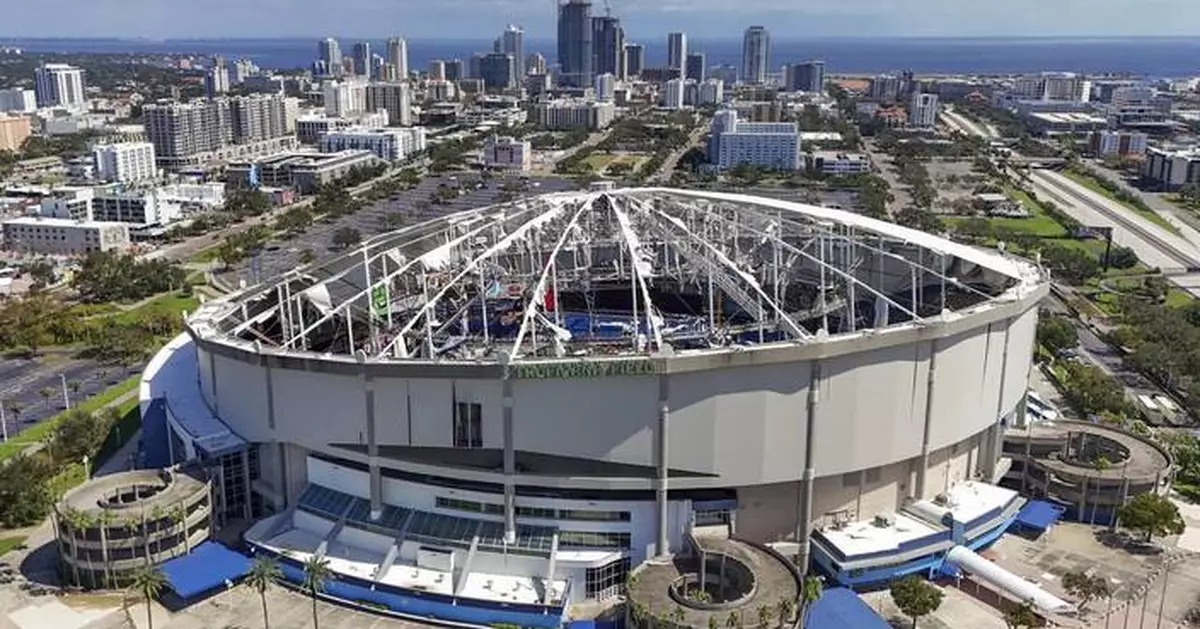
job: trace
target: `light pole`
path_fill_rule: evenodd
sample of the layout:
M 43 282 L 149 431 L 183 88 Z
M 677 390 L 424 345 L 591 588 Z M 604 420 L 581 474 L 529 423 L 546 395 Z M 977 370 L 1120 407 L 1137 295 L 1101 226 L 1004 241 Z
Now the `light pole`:
M 68 387 L 66 378 L 64 373 L 60 373 L 61 386 L 64 403 L 64 409 L 69 411 L 70 407 L 70 399 L 68 395 Z
M 8 440 L 8 435 L 6 421 L 4 411 L 4 402 L 0 400 L 0 432 L 2 432 L 3 440 L 6 443 Z

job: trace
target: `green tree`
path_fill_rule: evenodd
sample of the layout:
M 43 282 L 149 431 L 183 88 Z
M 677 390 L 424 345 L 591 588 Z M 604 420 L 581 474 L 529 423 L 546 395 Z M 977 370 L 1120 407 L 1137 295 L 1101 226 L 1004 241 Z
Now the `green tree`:
M 308 592 L 311 598 L 313 625 L 314 629 L 319 627 L 317 603 L 319 593 L 323 592 L 327 582 L 334 577 L 328 561 L 313 554 L 304 565 L 304 577 L 302 585 L 303 589 Z
M 269 589 L 277 584 L 282 578 L 282 573 L 277 562 L 273 558 L 265 556 L 259 556 L 255 559 L 245 580 L 244 585 L 257 592 L 260 597 L 264 622 L 264 629 L 270 629 L 266 593 Z
M 1098 276 L 1101 270 L 1099 262 L 1095 257 L 1083 250 L 1056 245 L 1052 245 L 1042 249 L 1042 262 L 1052 273 L 1056 278 L 1073 285 L 1081 285 L 1090 279 Z
M 316 253 L 310 248 L 304 248 L 299 253 L 299 264 L 306 265 L 310 264 L 316 260 Z
M 1004 618 L 1005 623 L 1009 629 L 1032 629 L 1038 625 L 1040 618 L 1030 602 L 1025 602 L 1020 605 L 1011 609 L 1005 613 Z
M 3 472 L 0 476 L 0 527 L 13 528 L 28 526 L 41 522 L 49 512 L 55 498 L 51 493 L 49 486 L 49 480 L 55 472 L 55 467 L 46 456 L 19 454 L 4 464 Z
M 823 595 L 824 582 L 820 577 L 812 576 L 806 576 L 803 580 L 800 594 L 799 605 L 799 609 L 801 621 L 801 627 L 806 626 L 812 607 Z
M 778 626 L 783 627 L 787 624 L 795 610 L 795 604 L 790 598 L 783 598 L 777 603 L 776 608 L 778 620 Z
M 1064 362 L 1065 384 L 1064 396 L 1069 403 L 1086 416 L 1108 412 L 1118 415 L 1126 415 L 1131 411 L 1124 394 L 1124 388 L 1121 383 L 1098 367 L 1073 361 Z
M 135 573 L 131 588 L 137 593 L 144 598 L 146 605 L 147 629 L 153 629 L 152 605 L 155 598 L 159 596 L 166 585 L 166 578 L 164 574 L 159 568 L 147 565 Z
M 1081 610 L 1092 600 L 1109 597 L 1110 593 L 1108 582 L 1105 578 L 1087 574 L 1081 571 L 1071 571 L 1061 576 L 1061 585 L 1067 593 L 1079 599 L 1079 606 Z
M 1114 245 L 1108 256 L 1108 265 L 1114 268 L 1121 269 L 1129 269 L 1134 267 L 1138 264 L 1139 260 L 1135 252 L 1132 248 Z
M 94 459 L 107 437 L 109 426 L 105 421 L 91 413 L 76 408 L 68 411 L 56 425 L 49 442 L 48 450 L 55 461 L 62 462 L 76 462 L 87 456 Z
M 53 284 L 57 277 L 54 266 L 47 262 L 41 261 L 37 261 L 27 267 L 27 271 L 33 283 L 33 289 L 39 290 Z
M 1045 316 L 1039 319 L 1036 332 L 1037 343 L 1044 346 L 1054 352 L 1058 352 L 1067 349 L 1073 348 L 1078 345 L 1078 331 L 1074 324 L 1065 317 L 1053 316 Z
M 1143 533 L 1147 542 L 1156 536 L 1177 535 L 1182 534 L 1186 525 L 1176 505 L 1167 498 L 1151 491 L 1136 496 L 1126 504 L 1118 508 L 1119 523 L 1126 528 Z
M 933 612 L 940 606 L 943 598 L 943 591 L 916 575 L 909 575 L 892 583 L 890 590 L 893 601 L 902 612 L 913 619 L 913 628 L 915 629 L 920 618 Z
M 48 406 L 50 398 L 54 395 L 54 389 L 49 387 L 43 387 L 38 390 L 38 395 L 42 398 L 44 406 Z
M 298 207 L 289 210 L 280 216 L 275 223 L 275 229 L 295 234 L 301 233 L 311 225 L 314 219 L 312 212 L 308 208 L 302 207 Z
M 357 229 L 350 227 L 341 227 L 334 232 L 331 238 L 332 245 L 341 249 L 346 249 L 360 243 L 362 239 L 361 234 Z

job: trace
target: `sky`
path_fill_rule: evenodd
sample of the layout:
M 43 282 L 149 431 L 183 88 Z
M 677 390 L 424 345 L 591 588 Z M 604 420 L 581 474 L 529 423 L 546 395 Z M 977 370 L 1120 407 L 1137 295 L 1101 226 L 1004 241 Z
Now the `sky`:
M 629 37 L 649 37 L 680 29 L 697 38 L 736 38 L 751 24 L 766 24 L 778 39 L 862 36 L 1099 36 L 1200 36 L 1200 0 L 611 0 L 613 14 L 621 17 Z M 555 0 L 37 0 L 0 0 L 4 8 L 0 37 L 117 37 L 162 39 L 179 38 L 359 37 L 378 38 L 399 34 L 412 39 L 493 37 L 507 22 L 522 25 L 530 38 L 554 38 Z M 595 1 L 594 14 L 603 12 L 603 0 Z

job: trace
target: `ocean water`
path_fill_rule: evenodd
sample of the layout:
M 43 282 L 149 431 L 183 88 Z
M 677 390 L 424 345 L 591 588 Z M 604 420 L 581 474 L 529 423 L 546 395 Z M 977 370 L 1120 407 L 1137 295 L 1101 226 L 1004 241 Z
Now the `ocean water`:
M 1036 38 L 884 38 L 787 40 L 778 37 L 772 44 L 771 67 L 812 59 L 825 59 L 829 72 L 854 74 L 909 70 L 920 74 L 949 73 L 1014 73 L 1050 70 L 1089 73 L 1121 73 L 1150 77 L 1184 77 L 1200 74 L 1200 38 L 1078 38 L 1058 39 Z M 228 58 L 247 57 L 266 68 L 308 68 L 318 53 L 315 39 L 283 39 L 120 40 L 116 39 L 0 39 L 0 45 L 16 46 L 32 52 L 224 55 Z M 472 53 L 491 51 L 490 40 L 433 40 L 409 39 L 410 66 L 423 69 L 431 59 L 468 59 Z M 689 50 L 706 52 L 708 65 L 729 64 L 740 65 L 741 41 L 729 39 L 689 40 Z M 646 46 L 647 62 L 650 67 L 666 63 L 665 37 L 652 40 L 634 40 Z M 526 43 L 527 53 L 541 52 L 554 64 L 554 41 L 530 39 Z M 372 41 L 373 52 L 382 53 L 384 41 Z M 343 39 L 342 48 L 347 55 L 355 40 Z

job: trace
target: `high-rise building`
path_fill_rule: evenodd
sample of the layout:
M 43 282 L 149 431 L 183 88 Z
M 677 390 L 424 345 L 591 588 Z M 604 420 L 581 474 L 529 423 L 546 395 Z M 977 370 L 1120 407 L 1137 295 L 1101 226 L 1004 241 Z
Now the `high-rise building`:
M 932 128 L 936 123 L 938 111 L 938 98 L 937 94 L 922 93 L 914 90 L 910 103 L 909 112 L 909 122 L 910 126 L 921 128 Z
M 645 51 L 642 45 L 634 43 L 627 43 L 625 46 L 626 72 L 627 78 L 640 76 L 645 67 Z
M 557 46 L 558 50 L 559 84 L 568 87 L 585 88 L 591 86 L 594 78 L 593 29 L 591 14 L 592 3 L 588 0 L 568 0 L 559 5 Z
M 785 91 L 798 91 L 819 93 L 823 91 L 824 85 L 825 65 L 823 61 L 811 61 L 800 63 L 789 64 L 785 74 Z
M 593 67 L 595 74 L 611 74 L 619 78 L 624 78 L 624 33 L 619 19 L 611 16 L 601 16 L 592 18 L 594 60 Z
M 411 88 L 407 82 L 390 82 L 388 83 L 374 83 L 366 86 L 366 110 L 373 112 L 380 110 L 386 110 L 391 124 L 401 126 L 412 126 L 412 93 Z
M 664 93 L 663 106 L 668 109 L 680 109 L 684 107 L 685 101 L 685 88 L 686 84 L 685 79 L 679 78 L 675 78 L 666 82 Z
M 479 63 L 479 78 L 483 80 L 485 89 L 494 90 L 506 90 L 514 88 L 516 84 L 515 59 L 510 53 L 494 52 L 483 56 Z
M 330 81 L 323 86 L 324 103 L 326 115 L 338 117 L 349 116 L 367 111 L 366 106 L 366 83 L 359 79 L 350 78 L 343 81 Z
M 444 70 L 445 80 L 452 81 L 457 81 L 468 78 L 464 68 L 464 62 L 460 59 L 453 59 L 444 62 Z
M 543 55 L 535 52 L 529 55 L 525 60 L 525 71 L 526 75 L 543 75 L 547 74 L 547 61 Z
M 37 110 L 37 101 L 36 94 L 33 90 L 13 89 L 0 90 L 0 113 L 8 112 L 19 113 L 28 113 Z
M 230 77 L 229 70 L 223 57 L 218 55 L 213 58 L 212 66 L 207 72 L 205 76 L 205 91 L 207 96 L 211 98 L 223 95 L 229 92 L 230 84 Z
M 396 79 L 401 80 L 407 79 L 409 71 L 407 43 L 405 39 L 400 37 L 393 37 L 387 41 L 387 62 L 393 66 Z
M 736 110 L 725 110 L 717 113 L 713 118 L 708 150 L 710 163 L 714 164 L 718 170 L 726 170 L 738 165 L 747 164 L 778 170 L 793 171 L 800 169 L 801 157 L 800 136 L 796 123 L 760 122 L 740 122 Z
M 744 36 L 742 60 L 742 80 L 747 83 L 754 84 L 761 84 L 766 82 L 767 70 L 769 66 L 770 46 L 770 34 L 763 26 L 751 26 L 745 32 Z
M 697 105 L 718 105 L 722 103 L 724 99 L 724 83 L 719 79 L 711 78 L 702 82 L 699 86 L 699 91 L 697 101 Z
M 439 81 L 446 80 L 446 61 L 439 59 L 434 59 L 429 62 L 428 73 L 428 80 L 433 81 Z
M 668 54 L 667 68 L 677 69 L 682 77 L 684 73 L 687 54 L 687 41 L 686 34 L 682 32 L 673 32 L 668 34 L 668 40 L 667 44 Z
M 97 179 L 108 182 L 131 183 L 151 181 L 157 178 L 157 169 L 153 144 L 146 142 L 129 142 L 98 146 L 93 149 L 93 163 Z
M 889 74 L 881 74 L 870 79 L 868 90 L 868 94 L 872 100 L 882 103 L 892 103 L 898 100 L 903 90 L 904 83 L 904 79 L 895 75 Z
M 524 77 L 525 71 L 524 32 L 521 27 L 509 24 L 496 41 L 495 52 L 512 55 L 516 77 Z
M 370 77 L 372 69 L 372 56 L 369 42 L 361 41 L 354 44 L 354 66 L 355 74 Z
M 616 78 L 612 73 L 598 74 L 595 80 L 595 91 L 596 99 L 601 102 L 609 102 L 613 101 L 615 96 Z
M 687 54 L 684 78 L 699 82 L 705 80 L 706 70 L 706 54 L 699 51 Z
M 148 140 L 153 144 L 156 156 L 162 162 L 218 150 L 233 141 L 233 130 L 228 99 L 213 99 L 183 103 L 151 104 L 143 107 L 143 116 Z
M 230 122 L 235 143 L 246 144 L 283 136 L 287 134 L 286 98 L 281 95 L 256 94 L 247 96 L 238 96 L 231 99 L 229 105 Z
M 43 64 L 35 70 L 35 89 L 37 105 L 41 107 L 62 107 L 73 110 L 81 110 L 86 109 L 86 98 L 82 70 L 66 64 Z
M 339 42 L 332 38 L 327 38 L 319 42 L 318 49 L 319 57 L 318 61 L 323 62 L 326 76 L 341 76 L 343 65 L 343 57 L 341 51 Z

